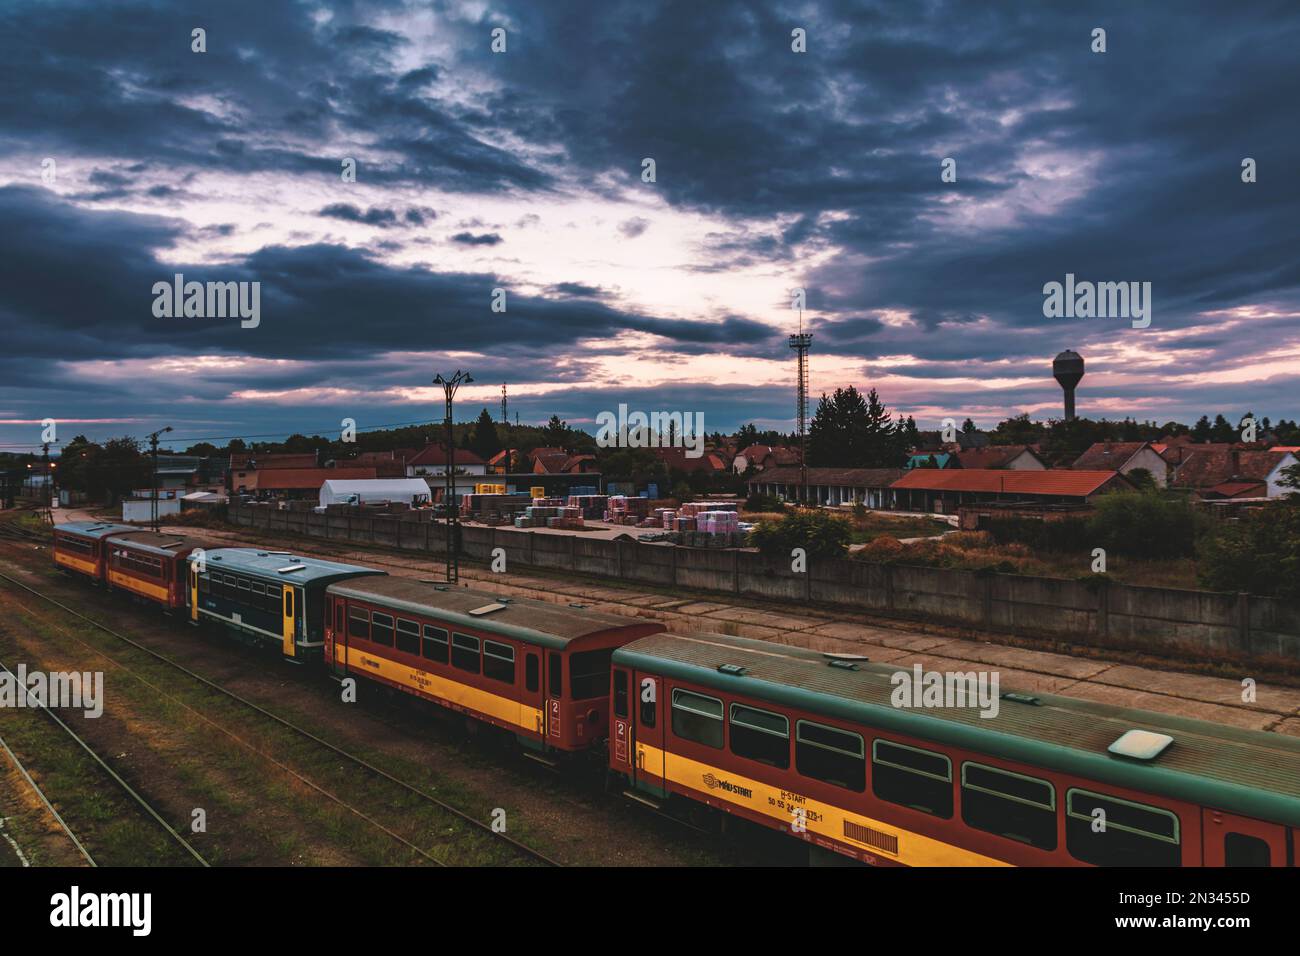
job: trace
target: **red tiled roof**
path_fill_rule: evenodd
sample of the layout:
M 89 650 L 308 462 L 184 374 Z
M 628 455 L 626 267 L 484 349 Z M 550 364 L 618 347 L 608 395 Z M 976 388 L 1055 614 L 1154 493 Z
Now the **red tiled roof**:
M 1241 497 L 1265 497 L 1267 492 L 1267 484 L 1262 481 L 1226 481 L 1207 489 L 1203 489 L 1198 493 L 1203 497 L 1230 498 Z
M 257 469 L 257 490 L 282 490 L 319 489 L 326 480 L 360 480 L 376 478 L 376 469 L 372 467 L 346 467 L 342 468 L 317 468 Z
M 964 469 L 913 469 L 894 482 L 892 487 L 902 489 L 967 492 L 1002 492 L 1010 494 L 1050 495 L 1080 497 L 1092 494 L 1109 482 L 1118 478 L 1123 481 L 1116 471 L 1051 469 L 1047 470 L 1023 470 Z
M 1027 451 L 1037 459 L 1037 455 L 1026 445 L 991 445 L 980 448 L 974 448 L 957 452 L 957 458 L 962 468 L 975 469 L 1003 469 L 1013 460 Z
M 445 465 L 447 456 L 443 444 L 433 443 L 428 445 L 414 456 L 408 460 L 407 465 Z M 485 465 L 484 460 L 471 450 L 456 448 L 453 454 L 454 465 Z
M 1079 458 L 1074 461 L 1072 467 L 1077 470 L 1118 470 L 1143 448 L 1147 446 L 1148 442 L 1097 442 L 1090 446 Z
M 727 471 L 727 464 L 723 456 L 713 452 L 707 452 L 696 458 L 687 457 L 685 448 L 668 447 L 651 449 L 652 453 L 669 467 L 686 472 L 705 471 Z
M 1264 480 L 1289 453 L 1270 450 L 1205 451 L 1200 449 L 1191 452 L 1178 470 L 1172 483 L 1175 487 L 1206 488 L 1234 479 Z

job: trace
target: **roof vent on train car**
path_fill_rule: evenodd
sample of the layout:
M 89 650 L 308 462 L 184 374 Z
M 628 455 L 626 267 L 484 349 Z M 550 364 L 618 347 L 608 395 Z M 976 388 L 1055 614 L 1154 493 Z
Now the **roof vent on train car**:
M 1169 735 L 1134 729 L 1126 732 L 1107 748 L 1110 753 L 1138 760 L 1147 761 L 1153 760 L 1157 757 L 1173 743 L 1173 738 Z
M 281 574 L 285 574 L 305 570 L 305 565 L 299 564 L 292 564 L 276 569 L 276 573 Z
M 858 664 L 855 660 L 837 659 L 828 660 L 828 666 L 842 669 L 856 671 L 860 669 Z
M 869 657 L 865 655 L 849 653 L 844 653 L 822 652 L 822 656 L 829 659 L 834 660 L 863 661 L 869 661 Z
M 746 668 L 742 665 L 727 663 L 717 666 L 717 671 L 721 673 L 733 676 L 743 676 L 746 672 Z
M 576 609 L 588 609 L 591 605 L 580 603 L 569 603 L 568 607 Z
M 505 609 L 507 605 L 500 603 L 491 603 L 467 611 L 472 616 L 483 616 Z
M 1040 706 L 1042 702 L 1039 697 L 1031 695 L 1013 692 L 1006 692 L 999 695 L 1001 699 L 1033 706 Z

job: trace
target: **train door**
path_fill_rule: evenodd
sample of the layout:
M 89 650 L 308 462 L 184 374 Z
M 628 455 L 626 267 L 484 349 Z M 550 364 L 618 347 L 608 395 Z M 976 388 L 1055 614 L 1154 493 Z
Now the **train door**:
M 524 656 L 523 706 L 535 714 L 532 722 L 534 731 L 539 738 L 545 738 L 546 703 L 542 680 L 542 659 L 540 650 L 524 647 Z
M 296 588 L 286 585 L 283 589 L 283 616 L 282 620 L 283 648 L 284 656 L 295 657 L 295 611 L 297 604 Z
M 197 624 L 198 618 L 198 608 L 199 604 L 198 593 L 198 583 L 199 577 L 197 563 L 185 562 L 188 568 L 189 578 L 189 583 L 190 621 Z
M 562 737 L 563 661 L 563 654 L 552 651 L 547 653 L 546 670 L 547 685 L 545 707 L 546 711 L 547 743 L 555 746 L 561 745 Z
M 332 641 L 328 643 L 326 651 L 331 670 L 343 677 L 347 674 L 347 648 L 346 603 L 342 597 L 333 597 L 333 616 Z
M 630 781 L 633 777 L 633 693 L 631 689 L 633 674 L 628 668 L 614 665 L 611 670 L 611 687 L 612 705 L 610 717 L 610 763 L 615 772 L 626 774 Z
M 1286 830 L 1283 826 L 1259 821 L 1210 809 L 1202 809 L 1204 865 L 1214 867 L 1284 867 L 1288 865 Z
M 642 673 L 634 673 L 633 742 L 635 757 L 634 780 L 636 788 L 659 797 L 666 797 L 668 793 L 665 775 L 665 729 L 664 681 L 659 677 Z

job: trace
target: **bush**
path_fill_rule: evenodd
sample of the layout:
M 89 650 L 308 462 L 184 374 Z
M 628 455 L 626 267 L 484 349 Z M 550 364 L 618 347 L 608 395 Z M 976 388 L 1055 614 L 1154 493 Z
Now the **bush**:
M 1214 533 L 1203 537 L 1197 578 L 1202 586 L 1216 591 L 1244 591 L 1256 594 L 1294 599 L 1300 597 L 1300 503 L 1282 501 L 1251 512 L 1238 521 L 1225 523 Z
M 750 535 L 749 543 L 759 549 L 765 556 L 789 558 L 793 548 L 804 548 L 810 558 L 844 557 L 850 540 L 850 529 L 846 521 L 820 511 L 809 510 L 787 513 L 777 520 L 760 522 Z
M 993 516 L 983 522 L 983 527 L 996 543 L 1025 545 L 1034 550 L 1054 552 L 1067 552 L 1087 550 L 1090 540 L 1087 518 L 1072 517 L 1049 521 L 1017 516 Z
M 1185 499 L 1169 497 L 1159 492 L 1123 492 L 1103 496 L 1097 500 L 1095 511 L 1086 523 L 1087 548 L 1100 547 L 1113 554 L 1142 558 L 1169 558 L 1190 556 L 1195 553 L 1197 530 L 1201 522 Z
M 752 494 L 745 501 L 744 510 L 748 512 L 768 512 L 773 513 L 785 511 L 785 504 L 778 498 L 772 495 Z

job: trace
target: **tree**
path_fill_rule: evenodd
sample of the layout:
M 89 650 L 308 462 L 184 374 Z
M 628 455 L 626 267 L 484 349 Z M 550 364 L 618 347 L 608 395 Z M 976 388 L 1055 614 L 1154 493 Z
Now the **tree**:
M 553 414 L 543 432 L 543 440 L 546 447 L 565 448 L 570 436 L 571 431 L 566 422 L 560 419 L 557 414 Z
M 971 418 L 967 417 L 964 421 L 961 427 L 962 434 L 969 434 L 977 431 L 977 427 Z
M 906 431 L 894 423 L 887 408 L 873 388 L 865 398 L 852 385 L 836 390 L 829 398 L 823 393 L 809 430 L 809 465 L 818 467 L 873 468 L 901 467 L 905 457 Z
M 1155 491 L 1142 492 L 1123 492 L 1100 496 L 1087 523 L 1088 539 L 1109 553 L 1145 558 L 1172 558 L 1189 556 L 1194 553 L 1199 521 L 1186 499 L 1167 497 Z
M 469 448 L 486 461 L 496 455 L 502 448 L 495 424 L 487 409 L 483 408 L 475 424 L 469 444 Z
M 999 423 L 990 434 L 990 443 L 997 445 L 1015 444 L 1019 445 L 1036 443 L 1043 439 L 1047 430 L 1041 423 L 1032 422 L 1027 412 Z
M 1240 591 L 1292 599 L 1300 598 L 1300 503 L 1291 495 L 1284 499 L 1248 513 L 1237 522 L 1222 522 L 1214 534 L 1203 539 L 1198 567 L 1198 577 L 1201 586 L 1218 591 Z
M 758 548 L 765 556 L 792 561 L 791 551 L 795 548 L 803 548 L 809 558 L 822 558 L 843 557 L 852 538 L 848 522 L 818 509 L 788 513 L 775 521 L 763 521 L 751 532 L 750 543 Z

